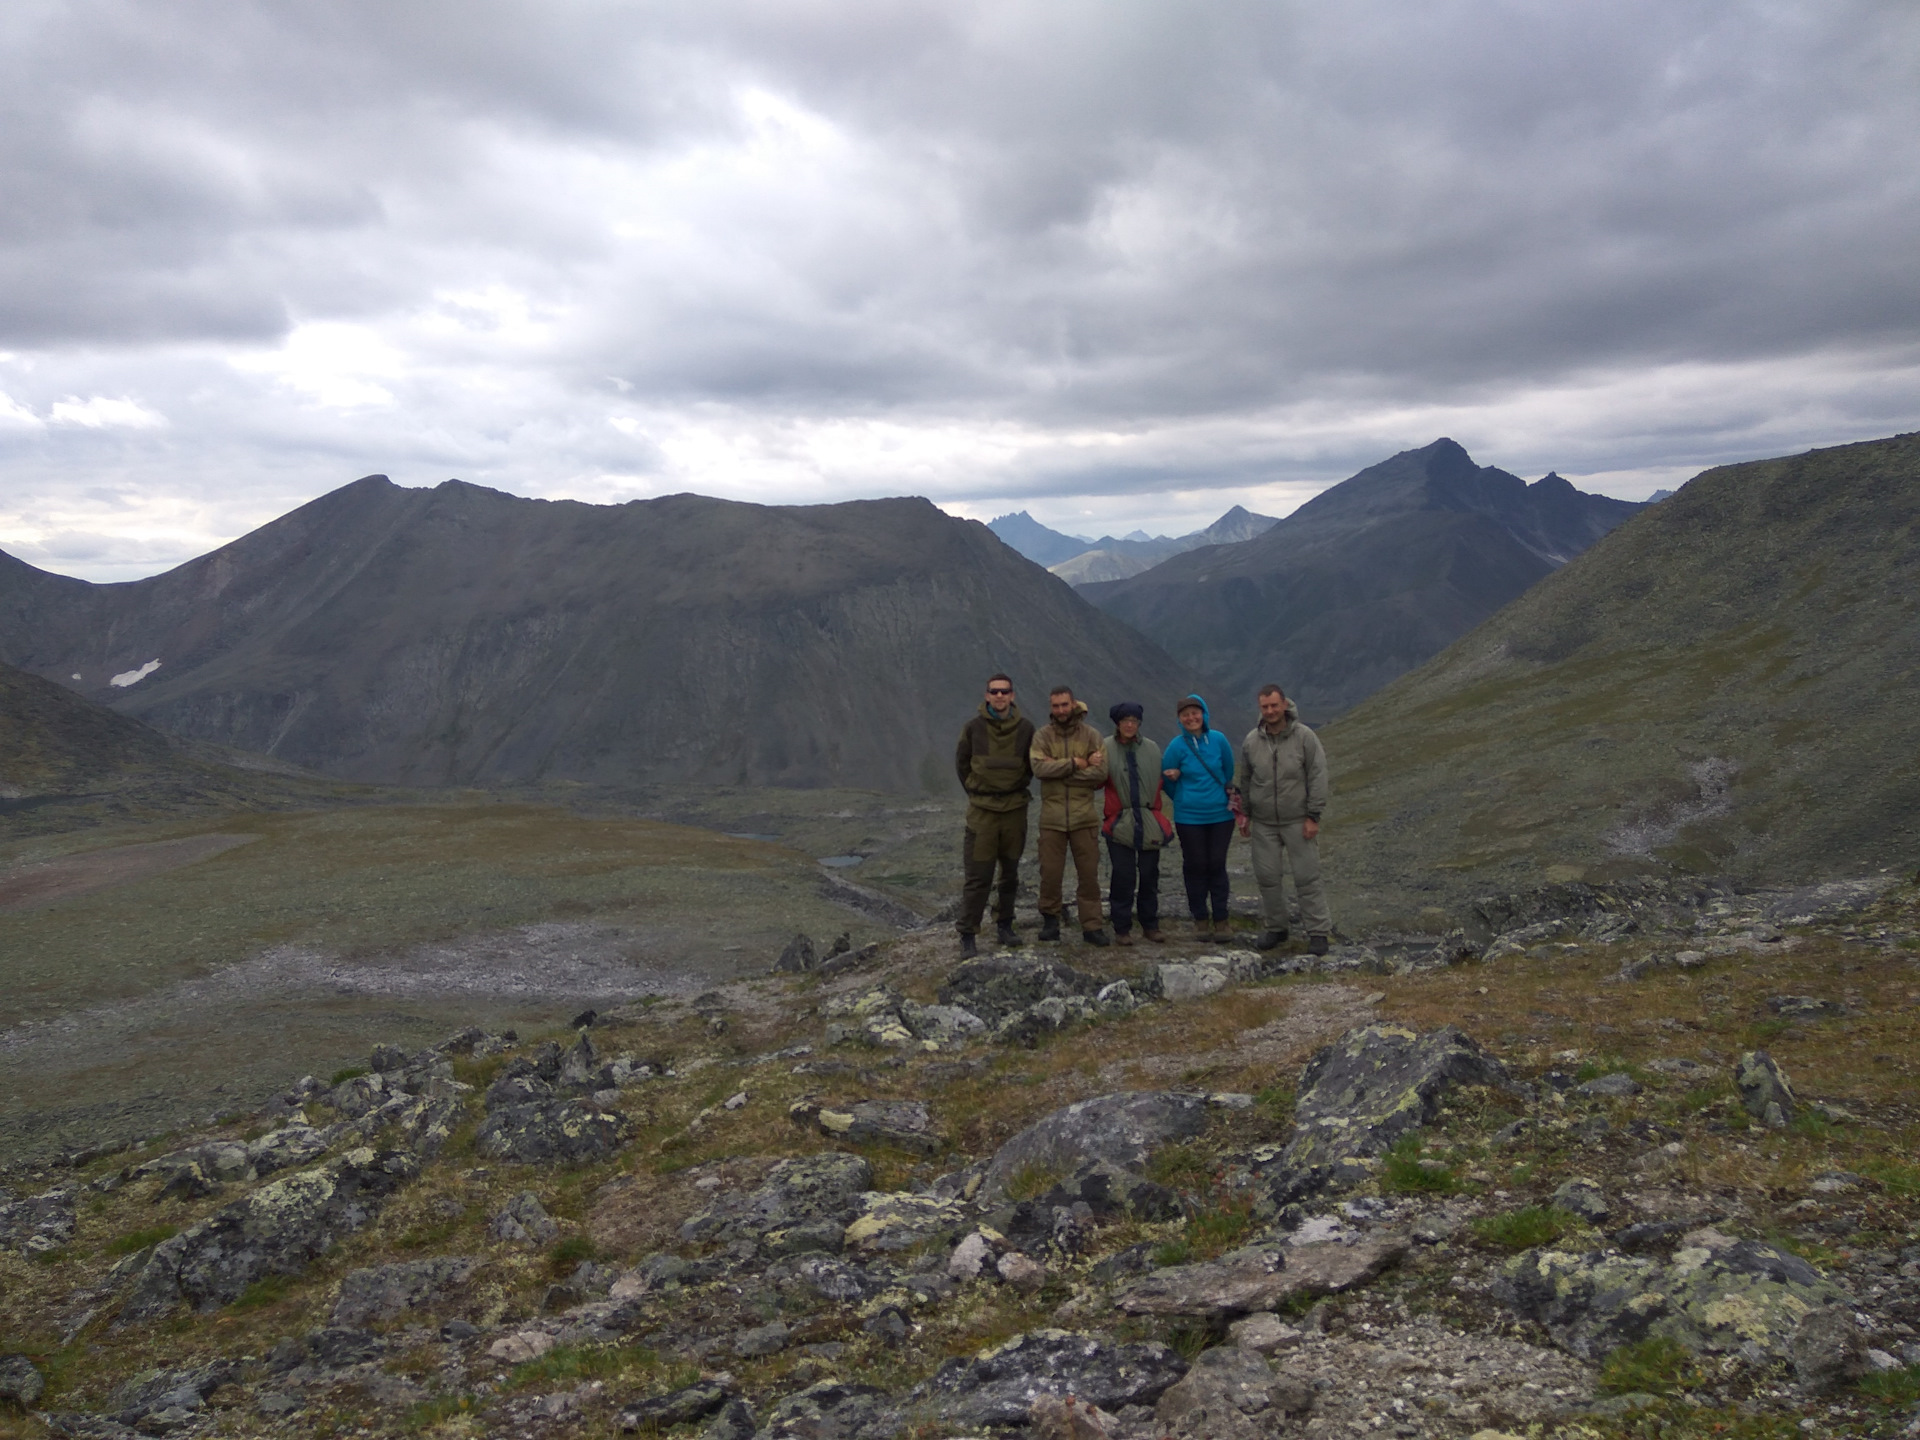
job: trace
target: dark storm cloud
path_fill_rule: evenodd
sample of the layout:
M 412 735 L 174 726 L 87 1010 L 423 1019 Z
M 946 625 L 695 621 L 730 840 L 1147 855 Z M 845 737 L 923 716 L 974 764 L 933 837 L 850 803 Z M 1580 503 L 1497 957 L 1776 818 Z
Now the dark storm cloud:
M 265 513 L 366 469 L 449 471 L 527 491 L 660 483 L 754 495 L 916 489 L 947 498 L 1223 488 L 1340 474 L 1448 428 L 1505 465 L 1612 471 L 1711 460 L 1911 424 L 1920 315 L 1920 13 L 1909 4 L 1440 3 L 1435 5 L 760 3 L 42 3 L 27 0 L 0 20 L 0 457 L 0 542 L 110 456 L 184 504 L 236 469 L 256 475 Z M 42 527 L 92 536 L 83 507 Z

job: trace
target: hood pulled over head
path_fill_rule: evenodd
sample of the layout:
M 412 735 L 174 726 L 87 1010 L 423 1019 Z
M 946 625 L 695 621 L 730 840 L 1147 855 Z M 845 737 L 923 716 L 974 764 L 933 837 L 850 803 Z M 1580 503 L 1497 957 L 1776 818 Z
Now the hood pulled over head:
M 1176 707 L 1176 715 L 1190 705 L 1197 705 L 1201 711 L 1203 732 L 1210 729 L 1210 713 L 1204 699 L 1196 693 L 1190 693 L 1180 699 Z

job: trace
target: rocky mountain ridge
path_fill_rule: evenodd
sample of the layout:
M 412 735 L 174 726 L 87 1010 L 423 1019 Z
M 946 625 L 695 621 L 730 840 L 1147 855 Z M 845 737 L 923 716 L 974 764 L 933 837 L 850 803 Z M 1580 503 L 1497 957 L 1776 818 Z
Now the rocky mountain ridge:
M 1138 531 L 1124 537 L 1104 536 L 1091 541 L 1052 530 L 1036 521 L 1024 511 L 998 517 L 988 525 L 1007 545 L 1075 586 L 1138 574 L 1172 556 L 1208 546 L 1233 543 L 1252 538 L 1277 523 L 1277 518 L 1255 514 L 1236 504 L 1207 527 L 1178 537 L 1150 536 Z
M 1714 883 L 1560 887 L 1481 898 L 1437 944 L 1343 946 L 1331 954 L 1175 951 L 1142 960 L 1052 946 L 952 965 L 949 936 L 924 931 L 812 973 L 735 983 L 685 1001 L 588 1014 L 547 1042 L 469 1030 L 419 1053 L 386 1046 L 328 1083 L 310 1078 L 212 1132 L 9 1178 L 0 1209 L 7 1332 L 47 1339 L 0 1357 L 0 1391 L 66 1435 L 396 1433 L 590 1435 L 685 1428 L 713 1440 L 930 1435 L 1065 1437 L 1590 1436 L 1897 1432 L 1920 1412 L 1920 1250 L 1900 1092 L 1846 1061 L 1849 1035 L 1915 1057 L 1886 1002 L 1911 980 L 1920 886 L 1877 881 L 1761 893 Z M 1602 993 L 1610 1020 L 1650 1019 L 1637 1041 L 1591 1019 Z M 1714 997 L 1737 993 L 1769 1020 L 1723 1015 Z M 1493 1019 L 1471 1010 L 1492 985 L 1507 1001 Z M 1193 1081 L 1151 1084 L 1162 1055 Z M 1783 979 L 1819 993 L 1765 993 Z
M 1249 695 L 1268 680 L 1283 684 L 1312 722 L 1333 717 L 1437 653 L 1643 507 L 1580 491 L 1555 473 L 1530 484 L 1507 472 L 1477 465 L 1460 445 L 1445 438 L 1369 467 L 1317 496 L 1254 539 L 1174 557 L 1133 578 L 1081 587 L 1086 598 L 1226 683 L 1230 691 Z
M 526 500 L 458 482 L 406 491 L 375 475 L 339 489 L 231 544 L 163 575 L 123 585 L 88 585 L 0 556 L 0 658 L 169 732 L 275 756 L 349 779 L 408 784 L 679 781 L 917 790 L 950 788 L 953 734 L 977 705 L 983 676 L 1010 671 L 1039 710 L 1048 684 L 1072 683 L 1097 703 L 1180 694 L 1193 683 L 1185 668 L 1010 552 L 985 530 L 911 498 L 808 507 L 760 507 L 685 495 L 612 506 Z

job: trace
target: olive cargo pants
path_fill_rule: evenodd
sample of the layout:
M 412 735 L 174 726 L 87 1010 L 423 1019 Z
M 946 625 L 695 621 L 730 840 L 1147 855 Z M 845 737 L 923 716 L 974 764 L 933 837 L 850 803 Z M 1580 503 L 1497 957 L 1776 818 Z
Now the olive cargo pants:
M 1041 829 L 1039 840 L 1039 910 L 1042 915 L 1056 916 L 1062 913 L 1064 871 L 1067 854 L 1071 850 L 1076 875 L 1078 912 L 1082 931 L 1101 929 L 1103 921 L 1099 876 L 1099 831 L 1096 825 L 1069 831 Z
M 1027 834 L 1027 808 L 1023 806 L 1015 810 L 1000 812 L 969 807 L 963 845 L 963 893 L 957 927 L 960 934 L 971 935 L 978 933 L 993 889 L 996 866 L 1000 874 L 995 918 L 1001 923 L 1013 923 L 1019 866 Z

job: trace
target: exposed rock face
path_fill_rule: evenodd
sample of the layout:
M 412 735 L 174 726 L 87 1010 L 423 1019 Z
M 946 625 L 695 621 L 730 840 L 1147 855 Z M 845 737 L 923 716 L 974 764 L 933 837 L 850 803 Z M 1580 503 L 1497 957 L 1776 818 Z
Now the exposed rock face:
M 1009 1182 L 1020 1172 L 1039 1172 L 1062 1177 L 1074 1174 L 1087 1162 L 1101 1162 L 1122 1170 L 1137 1170 L 1160 1147 L 1201 1134 L 1207 1124 L 1208 1106 L 1203 1096 L 1162 1091 L 1121 1092 L 1077 1102 L 1047 1115 L 1006 1142 L 987 1165 L 980 1188 L 981 1197 L 993 1201 L 1005 1196 Z
M 964 1426 L 1008 1426 L 1024 1423 L 1038 1394 L 1072 1395 L 1114 1412 L 1126 1405 L 1151 1404 L 1186 1373 L 1187 1365 L 1175 1351 L 1157 1343 L 1114 1344 L 1096 1336 L 1044 1329 L 1024 1334 L 972 1357 L 950 1359 L 914 1392 L 910 1399 L 931 1406 L 946 1423 Z
M 1654 1335 L 1667 1336 L 1697 1352 L 1734 1352 L 1754 1360 L 1788 1360 L 1790 1343 L 1802 1321 L 1816 1311 L 1846 1304 L 1843 1293 L 1806 1261 L 1756 1241 L 1731 1239 L 1710 1230 L 1690 1234 L 1668 1264 L 1651 1258 L 1610 1253 L 1579 1254 L 1549 1249 L 1531 1251 L 1507 1263 L 1496 1294 L 1518 1312 L 1541 1322 L 1558 1343 L 1582 1358 L 1597 1360 L 1616 1347 Z
M 116 1323 L 123 1325 L 158 1318 L 185 1301 L 204 1313 L 237 1299 L 247 1286 L 271 1273 L 296 1274 L 343 1236 L 364 1227 L 392 1192 L 419 1172 L 416 1160 L 404 1152 L 379 1153 L 364 1148 L 350 1152 L 336 1162 L 294 1174 L 268 1184 L 159 1245 L 141 1271 Z
M 0 1248 L 13 1249 L 27 1254 L 48 1252 L 72 1240 L 75 1222 L 75 1196 L 69 1188 L 58 1188 L 30 1198 L 0 1203 Z
M 480 1256 L 445 1256 L 354 1270 L 344 1277 L 329 1317 L 333 1326 L 359 1327 L 392 1321 L 407 1311 L 428 1308 L 466 1280 L 485 1261 Z
M 1335 1242 L 1244 1247 L 1215 1260 L 1157 1270 L 1125 1286 L 1115 1297 L 1116 1307 L 1129 1314 L 1178 1316 L 1216 1321 L 1254 1312 L 1275 1310 L 1293 1299 L 1335 1293 L 1373 1279 L 1405 1254 L 1409 1244 L 1403 1236 L 1371 1236 L 1351 1245 Z
M 937 993 L 941 1004 L 963 1007 L 993 1026 L 1015 1013 L 1048 998 L 1092 997 L 1102 989 L 1102 981 L 1048 957 L 992 955 L 965 962 L 952 971 Z
M 506 1105 L 493 1110 L 475 1135 L 475 1149 L 485 1156 L 527 1164 L 585 1163 L 611 1156 L 630 1135 L 632 1127 L 624 1115 L 585 1100 L 557 1100 L 540 1104 Z
M 872 1185 L 872 1168 L 863 1157 L 835 1152 L 826 1152 L 780 1162 L 757 1189 L 745 1196 L 726 1196 L 690 1219 L 679 1229 L 683 1241 L 756 1240 L 771 1250 L 800 1249 L 839 1251 L 847 1224 L 859 1210 L 861 1197 Z
M 1368 1162 L 1385 1153 L 1398 1139 L 1433 1120 L 1444 1094 L 1454 1086 L 1511 1084 L 1506 1068 L 1457 1028 L 1450 1025 L 1423 1035 L 1400 1026 L 1377 1024 L 1356 1029 L 1316 1054 L 1303 1071 L 1295 1108 L 1296 1130 L 1283 1152 L 1260 1168 L 1272 1178 L 1273 1199 L 1282 1204 L 1323 1190 L 1361 1182 L 1373 1173 Z

